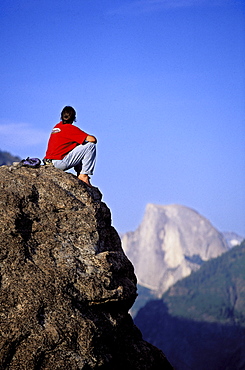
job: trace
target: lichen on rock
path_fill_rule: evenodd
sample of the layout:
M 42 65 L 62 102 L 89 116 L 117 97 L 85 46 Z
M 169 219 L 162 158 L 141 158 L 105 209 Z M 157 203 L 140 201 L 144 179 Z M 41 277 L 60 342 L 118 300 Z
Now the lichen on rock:
M 1 296 L 1 309 L 0 369 L 53 369 L 172 369 L 164 354 L 155 347 L 144 341 L 140 332 L 134 324 L 128 312 L 136 298 L 136 279 L 132 265 L 122 250 L 120 238 L 111 224 L 111 216 L 109 208 L 101 200 L 102 196 L 98 188 L 89 188 L 73 175 L 56 169 L 50 166 L 42 166 L 36 169 L 28 168 L 15 168 L 3 165 L 0 169 L 0 230 Z

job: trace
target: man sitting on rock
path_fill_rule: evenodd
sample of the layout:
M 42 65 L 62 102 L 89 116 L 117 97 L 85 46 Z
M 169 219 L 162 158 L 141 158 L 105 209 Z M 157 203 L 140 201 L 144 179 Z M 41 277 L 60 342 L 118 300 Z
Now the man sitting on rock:
M 75 170 L 79 179 L 86 183 L 88 186 L 92 187 L 89 180 L 93 173 L 96 157 L 96 147 L 97 139 L 93 136 L 86 133 L 77 127 L 71 124 L 76 120 L 76 112 L 72 106 L 65 106 L 61 113 L 61 121 L 53 128 L 48 142 L 48 146 L 44 160 L 44 164 L 52 163 L 55 167 L 64 171 L 74 167 Z

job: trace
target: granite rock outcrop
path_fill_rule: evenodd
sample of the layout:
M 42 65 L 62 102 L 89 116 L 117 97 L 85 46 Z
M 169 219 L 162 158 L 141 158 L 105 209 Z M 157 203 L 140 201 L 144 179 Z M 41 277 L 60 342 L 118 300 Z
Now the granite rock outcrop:
M 149 289 L 154 292 L 156 296 L 160 297 L 167 289 L 178 281 L 191 274 L 191 272 L 199 269 L 202 263 L 218 256 L 230 249 L 223 235 L 215 229 L 209 221 L 193 209 L 180 205 L 160 205 L 148 204 L 142 222 L 136 231 L 127 233 L 122 236 L 122 243 L 124 251 L 134 265 L 137 278 L 140 285 Z
M 76 370 L 105 369 L 173 369 L 163 352 L 143 340 L 141 333 L 134 324 L 128 311 L 136 299 L 136 279 L 132 265 L 122 250 L 120 239 L 116 230 L 112 227 L 110 210 L 101 200 L 101 192 L 96 188 L 89 188 L 72 174 L 66 173 L 49 166 L 42 166 L 36 169 L 10 166 L 1 166 L 0 171 L 0 294 L 0 317 L 1 325 L 0 348 L 0 369 L 42 370 L 69 369 Z

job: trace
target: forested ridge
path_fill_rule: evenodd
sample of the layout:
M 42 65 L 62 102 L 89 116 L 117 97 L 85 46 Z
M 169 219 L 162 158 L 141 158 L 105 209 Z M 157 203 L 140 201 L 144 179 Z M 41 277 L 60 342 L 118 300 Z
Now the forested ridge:
M 0 149 L 0 166 L 5 165 L 10 165 L 15 161 L 20 161 L 20 158 L 18 156 L 14 156 L 8 152 L 6 151 L 1 151 Z
M 245 326 L 245 267 L 245 240 L 240 245 L 219 257 L 206 262 L 199 270 L 193 273 L 188 277 L 180 281 L 168 290 L 162 297 L 171 315 L 201 321 L 228 323 L 235 323 L 239 325 Z

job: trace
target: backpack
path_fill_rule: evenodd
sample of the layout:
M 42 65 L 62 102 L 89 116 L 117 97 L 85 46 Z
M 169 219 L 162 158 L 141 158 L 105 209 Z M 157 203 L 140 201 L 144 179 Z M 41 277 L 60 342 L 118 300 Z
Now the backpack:
M 40 167 L 41 163 L 41 160 L 38 158 L 33 158 L 27 157 L 27 158 L 22 160 L 18 163 L 17 167 L 27 167 L 36 168 Z

